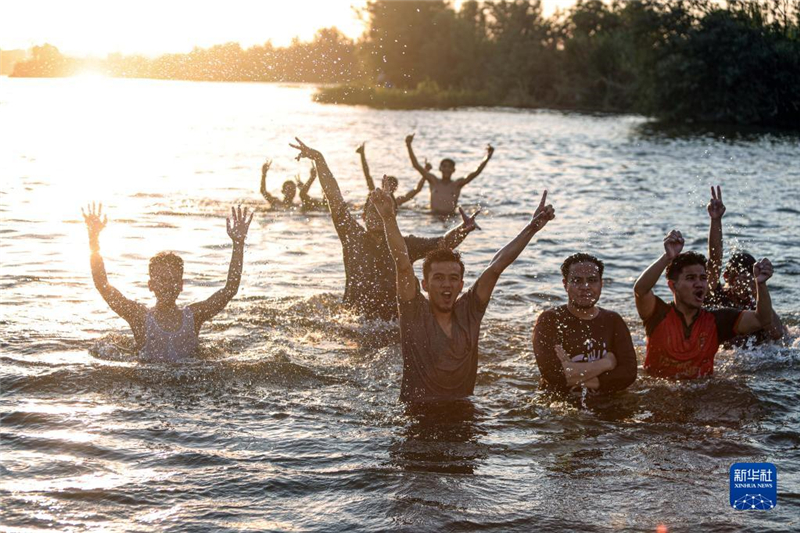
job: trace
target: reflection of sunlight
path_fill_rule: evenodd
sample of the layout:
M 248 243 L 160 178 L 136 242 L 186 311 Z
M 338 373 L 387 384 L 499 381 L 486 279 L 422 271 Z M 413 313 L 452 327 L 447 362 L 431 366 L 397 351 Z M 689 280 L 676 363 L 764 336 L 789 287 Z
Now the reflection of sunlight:
M 91 68 L 87 68 L 79 71 L 74 74 L 71 78 L 77 78 L 89 81 L 105 78 L 108 77 L 102 72 Z

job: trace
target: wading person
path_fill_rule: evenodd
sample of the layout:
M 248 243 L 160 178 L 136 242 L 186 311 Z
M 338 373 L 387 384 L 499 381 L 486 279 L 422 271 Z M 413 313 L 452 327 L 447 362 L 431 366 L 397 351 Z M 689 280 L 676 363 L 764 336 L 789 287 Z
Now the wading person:
M 342 195 L 337 182 L 328 167 L 322 154 L 297 140 L 298 144 L 292 146 L 300 151 L 298 156 L 312 159 L 318 171 L 318 178 L 328 202 L 333 223 L 342 244 L 342 252 L 346 278 L 345 292 L 343 300 L 345 304 L 368 319 L 378 318 L 390 320 L 397 317 L 395 273 L 395 265 L 389 252 L 381 218 L 369 199 L 362 210 L 363 228 L 353 217 Z M 452 249 L 458 246 L 470 232 L 477 228 L 474 213 L 470 218 L 461 210 L 463 223 L 442 237 L 426 238 L 409 235 L 404 240 L 411 262 L 422 258 L 433 249 L 443 247 Z M 387 196 L 395 211 L 394 201 Z
M 585 253 L 577 253 L 568 257 L 561 266 L 562 282 L 568 297 L 568 304 L 541 312 L 533 330 L 533 349 L 540 372 L 543 387 L 549 391 L 562 394 L 585 387 L 600 394 L 625 389 L 635 381 L 637 373 L 636 355 L 627 325 L 619 314 L 596 306 L 603 288 L 604 263 L 597 258 Z
M 427 254 L 423 266 L 422 288 L 428 295 L 428 299 L 422 295 L 419 283 L 415 275 L 405 240 L 399 230 L 391 198 L 379 188 L 370 196 L 382 218 L 391 255 L 396 266 L 397 304 L 399 311 L 403 372 L 400 396 L 401 401 L 414 403 L 465 398 L 473 394 L 477 372 L 480 325 L 498 278 L 526 247 L 534 235 L 555 217 L 553 207 L 545 204 L 546 190 L 531 220 L 517 237 L 496 253 L 490 264 L 466 293 L 459 296 L 463 287 L 464 266 L 458 253 L 448 249 L 437 249 Z
M 327 209 L 327 205 L 324 199 L 313 199 L 308 193 L 317 175 L 316 170 L 312 165 L 309 178 L 304 184 L 299 177 L 296 179 L 297 184 L 289 180 L 285 181 L 282 186 L 283 199 L 279 199 L 268 192 L 266 186 L 266 179 L 267 173 L 271 165 L 271 160 L 267 160 L 262 166 L 262 171 L 260 187 L 260 191 L 265 200 L 270 204 L 271 209 L 276 210 L 289 210 L 295 208 L 294 199 L 298 192 L 299 186 L 299 195 L 301 202 L 300 207 L 302 211 L 323 210 Z
M 397 197 L 395 196 L 398 186 L 398 181 L 396 177 L 388 175 L 384 175 L 382 181 L 381 188 L 390 194 L 394 199 L 397 207 L 412 200 L 423 188 L 425 181 L 425 177 L 421 177 L 415 188 L 404 195 Z M 374 182 L 371 176 L 365 153 L 365 143 L 363 143 L 357 148 L 356 152 L 360 154 L 362 168 L 369 191 L 372 192 L 375 188 Z M 430 170 L 431 166 L 426 163 L 425 169 Z
M 128 323 L 133 333 L 139 357 L 145 360 L 178 361 L 193 356 L 198 344 L 198 335 L 202 324 L 223 310 L 239 289 L 243 263 L 244 243 L 253 214 L 247 217 L 248 209 L 232 208 L 232 215 L 227 221 L 227 232 L 233 243 L 231 258 L 226 285 L 205 301 L 194 303 L 181 308 L 175 303 L 183 288 L 183 260 L 172 252 L 161 252 L 150 259 L 148 287 L 156 297 L 156 305 L 149 310 L 145 305 L 128 299 L 108 282 L 103 259 L 100 253 L 99 235 L 107 222 L 107 216 L 101 219 L 102 203 L 97 209 L 93 203 L 83 214 L 88 230 L 91 253 L 91 268 L 94 285 L 111 309 Z
M 450 215 L 455 211 L 460 195 L 461 189 L 477 177 L 484 169 L 494 153 L 494 149 L 491 145 L 487 145 L 487 155 L 476 170 L 464 178 L 453 180 L 452 176 L 455 171 L 455 162 L 448 158 L 442 160 L 440 164 L 441 180 L 432 173 L 429 168 L 420 165 L 413 151 L 412 145 L 414 134 L 407 136 L 405 140 L 409 156 L 413 166 L 429 184 L 430 190 L 430 208 L 433 213 L 440 215 Z
M 636 307 L 646 329 L 647 344 L 644 368 L 649 374 L 659 377 L 682 379 L 703 377 L 713 374 L 714 359 L 720 345 L 738 335 L 747 335 L 769 325 L 772 317 L 771 301 L 766 282 L 772 275 L 773 269 L 769 259 L 763 259 L 753 264 L 753 275 L 756 282 L 756 311 L 726 308 L 707 310 L 703 307 L 708 288 L 705 257 L 695 252 L 682 252 L 684 240 L 680 232 L 673 230 L 664 239 L 665 253 L 643 272 L 634 285 Z M 651 291 L 665 269 L 668 285 L 674 300 L 668 305 Z
M 723 253 L 722 217 L 726 211 L 722 198 L 721 186 L 715 189 L 711 187 L 711 199 L 707 207 L 710 220 L 708 243 L 708 282 L 709 290 L 705 300 L 705 305 L 711 308 L 732 308 L 744 310 L 756 310 L 756 282 L 753 276 L 753 267 L 757 261 L 751 254 L 744 252 L 734 253 L 729 259 L 721 276 Z M 766 327 L 746 336 L 735 337 L 730 343 L 736 345 L 744 344 L 751 339 L 757 343 L 780 339 L 785 335 L 785 330 L 778 315 L 773 310 L 771 323 Z M 724 286 L 720 282 L 720 276 L 725 280 Z

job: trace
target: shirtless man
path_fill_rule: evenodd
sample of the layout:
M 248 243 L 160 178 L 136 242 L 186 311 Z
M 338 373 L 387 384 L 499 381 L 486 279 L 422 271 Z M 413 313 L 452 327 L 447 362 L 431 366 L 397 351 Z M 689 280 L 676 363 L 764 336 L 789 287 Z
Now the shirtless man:
M 637 373 L 637 359 L 629 330 L 620 314 L 596 306 L 602 292 L 604 264 L 597 258 L 587 253 L 577 253 L 568 257 L 561 266 L 562 281 L 568 297 L 567 304 L 542 312 L 536 322 L 533 334 L 533 347 L 544 389 L 560 394 L 580 391 L 582 386 L 596 393 L 606 393 L 625 389 L 635 381 Z
M 702 308 L 708 288 L 705 257 L 695 252 L 682 252 L 684 239 L 679 231 L 673 230 L 664 238 L 664 253 L 640 275 L 634 286 L 635 299 L 637 310 L 646 327 L 647 343 L 644 369 L 653 376 L 676 379 L 689 379 L 712 375 L 714 359 L 720 345 L 736 336 L 749 334 L 770 325 L 772 317 L 771 301 L 766 282 L 772 275 L 774 269 L 768 259 L 762 259 L 753 265 L 753 276 L 756 282 L 756 311 L 727 308 L 710 310 Z M 655 295 L 652 290 L 665 268 L 668 286 L 673 294 L 673 300 L 669 305 Z
M 423 188 L 425 181 L 425 177 L 421 177 L 415 188 L 404 195 L 396 197 L 395 193 L 398 187 L 398 181 L 396 177 L 388 175 L 383 175 L 381 188 L 392 196 L 395 200 L 397 207 L 413 199 Z M 361 163 L 363 171 L 368 188 L 371 193 L 376 188 L 370 173 L 365 154 L 365 143 L 362 143 L 355 151 L 360 154 Z M 426 162 L 426 170 L 433 168 Z
M 271 166 L 271 160 L 267 160 L 262 166 L 262 171 L 260 189 L 261 194 L 270 205 L 271 209 L 281 209 L 288 210 L 296 207 L 293 202 L 299 186 L 299 196 L 301 200 L 300 208 L 304 211 L 319 210 L 323 210 L 327 209 L 327 205 L 324 199 L 320 200 L 311 198 L 308 192 L 316 177 L 316 169 L 312 166 L 310 170 L 310 177 L 304 184 L 298 176 L 296 184 L 289 180 L 285 181 L 282 187 L 283 199 L 276 198 L 267 191 L 266 184 L 266 176 L 268 171 Z
M 711 187 L 711 199 L 707 207 L 710 220 L 708 243 L 708 281 L 709 291 L 705 300 L 705 305 L 712 308 L 725 307 L 750 310 L 756 310 L 756 284 L 751 271 L 757 260 L 750 254 L 745 252 L 734 253 L 727 263 L 722 276 L 725 282 L 724 287 L 720 282 L 720 273 L 722 269 L 723 247 L 722 217 L 727 210 L 722 200 L 721 186 Z M 786 331 L 778 315 L 773 311 L 770 325 L 750 335 L 732 339 L 731 344 L 737 345 L 746 343 L 749 338 L 754 339 L 757 343 L 781 339 Z
M 443 159 L 440 164 L 441 179 L 437 178 L 430 170 L 420 165 L 412 149 L 414 134 L 409 134 L 405 140 L 412 165 L 430 185 L 430 207 L 433 213 L 440 215 L 451 215 L 456 208 L 462 188 L 476 178 L 484 169 L 494 153 L 494 149 L 491 145 L 487 145 L 487 155 L 476 170 L 463 178 L 455 180 L 451 179 L 455 169 L 455 162 L 451 159 Z
M 318 171 L 319 180 L 330 207 L 331 217 L 341 242 L 346 279 L 344 303 L 366 318 L 390 320 L 397 317 L 395 274 L 395 266 L 390 255 L 381 218 L 371 201 L 367 201 L 362 212 L 364 227 L 356 221 L 342 195 L 340 189 L 323 156 L 319 151 L 309 147 L 297 139 L 297 145 L 290 145 L 299 150 L 298 158 L 308 158 L 313 161 Z M 410 235 L 403 240 L 412 262 L 424 257 L 429 251 L 442 247 L 456 248 L 470 232 L 477 229 L 474 213 L 470 218 L 461 210 L 463 223 L 450 231 L 442 237 L 426 238 Z
M 555 217 L 552 205 L 546 205 L 546 190 L 530 221 L 518 236 L 496 253 L 490 264 L 468 291 L 462 297 L 464 266 L 458 253 L 448 249 L 437 249 L 427 253 L 423 267 L 422 290 L 428 293 L 429 300 L 422 295 L 406 243 L 398 227 L 391 197 L 378 188 L 370 196 L 382 218 L 392 258 L 396 266 L 397 304 L 399 311 L 403 371 L 400 400 L 411 403 L 457 400 L 473 395 L 477 372 L 480 325 L 495 286 L 500 276 L 525 248 L 535 234 Z

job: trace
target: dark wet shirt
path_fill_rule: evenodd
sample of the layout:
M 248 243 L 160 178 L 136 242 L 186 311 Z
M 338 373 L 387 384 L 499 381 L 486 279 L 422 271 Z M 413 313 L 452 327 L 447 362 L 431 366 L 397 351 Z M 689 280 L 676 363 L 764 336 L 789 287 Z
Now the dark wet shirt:
M 756 300 L 751 300 L 746 306 L 737 305 L 733 296 L 732 290 L 728 287 L 723 286 L 720 282 L 707 293 L 703 305 L 711 309 L 732 308 L 743 310 L 756 310 Z M 771 340 L 769 333 L 764 329 L 760 329 L 752 333 L 745 335 L 738 335 L 725 342 L 725 346 L 742 346 L 750 342 L 758 344 Z
M 600 385 L 596 392 L 610 392 L 625 389 L 637 378 L 637 360 L 629 329 L 619 314 L 600 308 L 597 316 L 590 320 L 583 320 L 572 314 L 565 305 L 541 312 L 534 328 L 533 341 L 534 352 L 540 372 L 543 387 L 554 392 L 565 393 L 570 390 L 564 373 L 563 366 L 555 351 L 555 345 L 561 345 L 573 362 L 590 362 L 600 359 L 608 352 L 612 352 L 617 362 L 616 367 L 597 376 Z
M 380 239 L 375 239 L 354 219 L 344 203 L 341 207 L 332 211 L 332 216 L 337 233 L 341 241 L 346 280 L 344 303 L 366 317 L 390 320 L 397 316 L 396 267 L 383 233 Z M 422 258 L 442 243 L 443 237 L 425 238 L 409 235 L 404 238 L 410 259 L 412 263 Z
M 422 295 L 418 283 L 416 295 L 411 301 L 398 301 L 400 323 L 403 370 L 400 399 L 405 402 L 449 401 L 467 397 L 473 394 L 477 374 L 478 344 L 481 321 L 486 309 L 480 302 L 474 285 L 456 301 L 453 310 L 451 338 L 445 334 L 432 312 L 429 301 Z

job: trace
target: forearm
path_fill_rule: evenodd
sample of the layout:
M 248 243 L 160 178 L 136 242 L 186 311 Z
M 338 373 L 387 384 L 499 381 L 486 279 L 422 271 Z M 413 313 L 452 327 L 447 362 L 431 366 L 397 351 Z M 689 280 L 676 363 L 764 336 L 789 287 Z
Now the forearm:
M 639 276 L 634 285 L 634 292 L 636 295 L 641 297 L 651 291 L 658 281 L 660 277 L 670 260 L 665 253 L 654 262 Z
M 232 298 L 238 291 L 240 284 L 243 267 L 244 242 L 233 242 L 232 252 L 227 279 L 226 284 L 223 290 L 228 297 Z
M 403 271 L 413 272 L 413 268 L 409 257 L 405 241 L 400 231 L 395 217 L 388 216 L 384 220 L 384 227 L 388 246 L 392 257 L 398 272 Z
M 99 246 L 97 249 L 93 248 L 90 259 L 91 270 L 93 282 L 98 291 L 103 295 L 110 287 L 103 259 L 99 252 Z
M 464 223 L 448 231 L 442 238 L 442 244 L 451 250 L 457 248 L 464 240 L 471 230 L 466 229 Z
M 773 313 L 770 294 L 765 281 L 757 284 L 757 290 L 756 315 L 762 328 L 768 328 L 772 325 L 773 319 Z
M 332 213 L 339 207 L 344 204 L 344 200 L 337 182 L 329 168 L 322 154 L 316 151 L 313 160 L 317 169 L 317 173 L 320 184 L 331 208 Z
M 413 151 L 412 145 L 409 143 L 407 143 L 407 150 L 413 167 L 419 172 L 424 174 L 425 170 L 419 163 Z
M 609 363 L 604 359 L 600 359 L 595 361 L 580 363 L 571 362 L 563 364 L 564 374 L 568 387 L 575 386 L 598 377 L 601 374 L 609 370 Z
M 711 218 L 708 240 L 708 261 L 707 268 L 709 287 L 716 287 L 719 280 L 722 265 L 723 251 L 723 241 L 722 224 L 720 218 Z
M 362 150 L 360 153 L 361 164 L 364 175 L 369 191 L 373 191 L 375 188 L 374 182 L 371 176 L 364 151 Z

